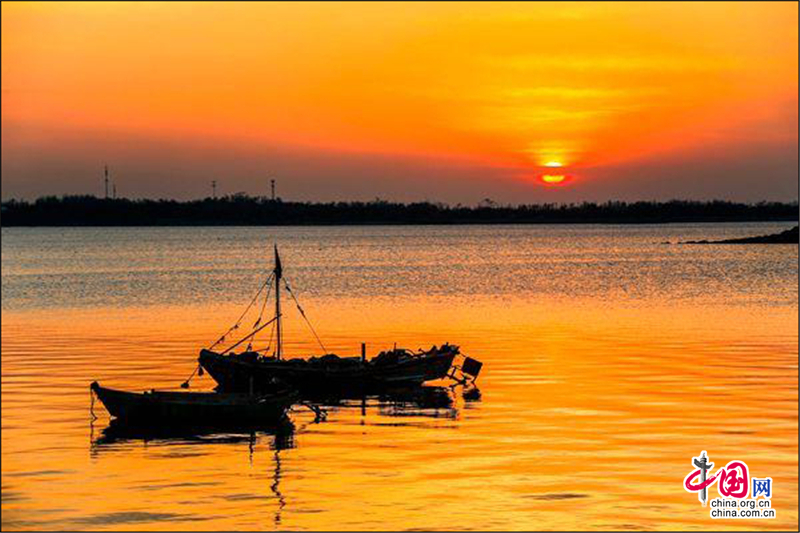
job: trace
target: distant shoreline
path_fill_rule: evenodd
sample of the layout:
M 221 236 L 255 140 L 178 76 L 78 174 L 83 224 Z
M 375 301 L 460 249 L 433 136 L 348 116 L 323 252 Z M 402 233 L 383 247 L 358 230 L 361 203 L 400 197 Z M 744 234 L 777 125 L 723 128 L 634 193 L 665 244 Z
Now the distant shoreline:
M 444 227 L 453 226 L 508 226 L 587 225 L 617 225 L 632 226 L 686 224 L 717 224 L 724 223 L 735 224 L 758 223 L 798 223 L 798 218 L 792 220 L 786 219 L 720 220 L 681 220 L 657 222 L 653 221 L 636 222 L 630 221 L 555 221 L 533 222 L 444 222 L 438 223 L 410 222 L 342 223 L 297 223 L 275 224 L 254 224 L 234 223 L 228 224 L 206 223 L 159 223 L 135 224 L 0 224 L 0 228 L 148 228 L 180 228 L 225 227 L 236 228 L 261 227 L 265 228 L 276 227 L 390 227 L 417 226 Z M 676 242 L 676 244 L 689 244 L 685 242 Z
M 725 239 L 719 240 L 714 240 L 710 241 L 705 239 L 701 240 L 692 240 L 679 242 L 678 244 L 698 244 L 702 245 L 709 244 L 731 244 L 735 245 L 746 244 L 798 244 L 798 238 L 800 234 L 800 227 L 794 226 L 793 228 L 777 233 L 765 235 L 759 235 L 747 237 Z
M 488 200 L 477 206 L 451 206 L 440 203 L 421 202 L 405 204 L 384 201 L 315 203 L 297 202 L 238 196 L 190 201 L 158 200 L 102 199 L 90 196 L 69 196 L 61 198 L 49 197 L 30 202 L 12 200 L 2 203 L 0 225 L 4 227 L 117 227 L 180 226 L 339 226 L 420 225 L 597 224 L 643 224 L 753 222 L 798 222 L 798 202 L 763 202 L 750 204 L 721 201 L 616 202 L 569 204 L 536 204 L 512 206 L 497 205 Z

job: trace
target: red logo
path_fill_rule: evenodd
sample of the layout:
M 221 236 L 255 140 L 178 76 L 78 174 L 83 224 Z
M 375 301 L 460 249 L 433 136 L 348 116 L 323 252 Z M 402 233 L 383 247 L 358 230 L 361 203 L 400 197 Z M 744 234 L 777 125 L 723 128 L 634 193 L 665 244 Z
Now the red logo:
M 684 489 L 690 492 L 699 492 L 698 498 L 705 506 L 707 499 L 707 488 L 716 483 L 721 496 L 741 499 L 747 497 L 749 490 L 749 477 L 747 465 L 742 461 L 731 461 L 725 467 L 721 468 L 712 476 L 708 477 L 707 473 L 713 468 L 713 463 L 708 462 L 708 458 L 704 450 L 699 457 L 693 458 L 692 465 L 698 467 L 684 478 Z

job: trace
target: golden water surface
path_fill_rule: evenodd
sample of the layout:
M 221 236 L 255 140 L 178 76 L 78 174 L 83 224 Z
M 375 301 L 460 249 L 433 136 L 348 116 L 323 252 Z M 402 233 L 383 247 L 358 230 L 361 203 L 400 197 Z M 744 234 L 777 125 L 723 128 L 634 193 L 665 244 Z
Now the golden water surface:
M 657 226 L 524 226 L 317 228 L 148 228 L 2 229 L 2 529 L 493 529 L 794 529 L 798 520 L 798 246 L 678 246 L 664 241 L 759 234 L 786 228 L 784 224 L 710 224 Z M 329 351 L 354 356 L 365 341 L 370 355 L 396 344 L 414 349 L 450 341 L 485 364 L 476 389 L 432 388 L 414 398 L 360 398 L 326 408 L 329 417 L 320 423 L 304 408 L 292 409 L 293 430 L 144 436 L 113 434 L 101 405 L 93 406 L 100 419 L 91 422 L 89 382 L 136 390 L 175 387 L 193 371 L 197 352 L 233 323 L 271 267 L 270 243 L 280 245 L 286 275 Z M 775 520 L 715 520 L 681 484 L 702 449 L 718 467 L 734 460 L 746 461 L 752 476 L 773 478 Z M 288 356 L 320 353 L 319 346 L 285 299 Z M 194 390 L 214 385 L 206 376 L 192 380 Z

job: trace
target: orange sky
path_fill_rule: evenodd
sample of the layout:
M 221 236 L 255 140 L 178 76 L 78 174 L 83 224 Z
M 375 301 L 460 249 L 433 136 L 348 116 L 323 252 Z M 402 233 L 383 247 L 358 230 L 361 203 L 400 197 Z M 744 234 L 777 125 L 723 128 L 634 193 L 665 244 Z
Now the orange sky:
M 646 197 L 714 197 L 757 200 L 797 198 L 798 3 L 653 3 L 242 4 L 230 3 L 2 4 L 3 197 L 87 192 L 99 194 L 99 169 L 108 161 L 125 195 L 194 197 L 208 194 L 208 180 L 219 179 L 222 192 L 265 193 L 265 176 L 277 176 L 284 197 L 310 199 L 376 197 L 470 201 L 489 196 L 505 202 Z M 541 184 L 546 162 L 559 162 L 568 178 L 559 186 Z

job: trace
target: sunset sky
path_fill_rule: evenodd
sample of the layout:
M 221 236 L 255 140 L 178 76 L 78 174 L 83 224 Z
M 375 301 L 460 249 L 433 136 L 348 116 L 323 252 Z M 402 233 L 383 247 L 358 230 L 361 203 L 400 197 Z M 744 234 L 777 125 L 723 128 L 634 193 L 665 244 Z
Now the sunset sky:
M 270 177 L 277 179 L 279 196 L 292 200 L 386 199 L 475 203 L 485 197 L 506 203 L 623 199 L 716 198 L 752 201 L 798 199 L 798 3 L 643 3 L 251 4 L 229 3 L 144 3 L 2 4 L 2 198 L 32 198 L 46 194 L 102 194 L 102 168 L 107 163 L 121 196 L 195 198 L 210 195 L 210 180 L 218 181 L 218 193 L 268 194 Z

